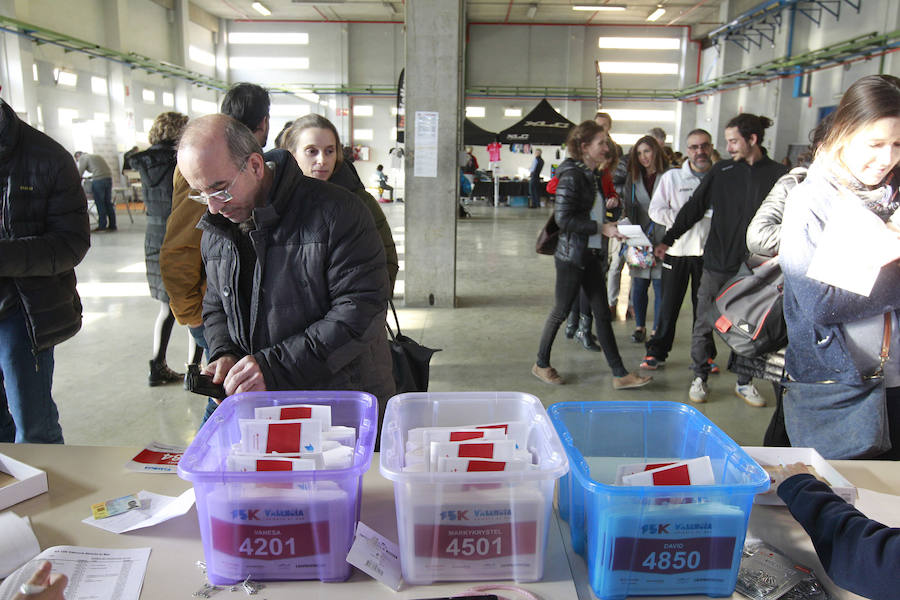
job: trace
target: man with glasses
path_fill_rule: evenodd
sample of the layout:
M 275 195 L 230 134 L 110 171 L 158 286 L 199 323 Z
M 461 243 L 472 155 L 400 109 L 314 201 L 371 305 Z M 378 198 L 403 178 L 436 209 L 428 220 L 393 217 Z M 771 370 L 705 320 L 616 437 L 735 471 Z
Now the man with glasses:
M 264 157 L 258 141 L 246 126 L 226 115 L 218 114 L 191 120 L 181 138 L 177 165 L 192 189 L 190 197 L 209 208 L 197 226 L 203 231 L 201 247 L 208 283 L 203 302 L 203 320 L 210 361 L 205 370 L 229 395 L 248 391 L 341 389 L 366 391 L 378 397 L 382 411 L 394 389 L 392 363 L 384 326 L 390 289 L 383 246 L 370 214 L 352 193 L 328 183 L 305 177 L 288 151 L 273 150 Z
M 694 321 L 697 315 L 697 296 L 703 264 L 703 249 L 709 232 L 711 209 L 683 235 L 666 251 L 662 265 L 662 293 L 659 326 L 652 338 L 646 343 L 647 353 L 639 367 L 655 371 L 664 365 L 673 344 L 677 321 L 687 288 L 690 282 Z M 695 129 L 687 135 L 687 159 L 681 168 L 671 169 L 662 174 L 659 185 L 653 195 L 648 211 L 652 221 L 662 224 L 667 228 L 672 226 L 679 211 L 699 185 L 712 166 L 710 155 L 712 146 L 710 133 L 702 129 Z M 716 351 L 713 345 L 709 355 L 714 356 Z

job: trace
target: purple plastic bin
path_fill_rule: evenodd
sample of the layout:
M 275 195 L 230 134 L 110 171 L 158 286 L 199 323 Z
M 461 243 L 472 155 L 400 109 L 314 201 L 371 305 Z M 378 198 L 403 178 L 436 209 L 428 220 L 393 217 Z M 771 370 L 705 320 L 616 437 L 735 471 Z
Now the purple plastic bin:
M 200 430 L 178 464 L 178 476 L 193 483 L 209 581 L 213 584 L 224 585 L 241 581 L 249 575 L 253 580 L 300 580 L 343 581 L 349 577 L 350 566 L 345 559 L 351 545 L 359 516 L 362 476 L 370 466 L 377 429 L 377 401 L 371 394 L 348 391 L 289 391 L 243 393 L 226 398 Z M 239 418 L 253 418 L 255 407 L 300 404 L 326 404 L 332 406 L 332 425 L 357 428 L 357 439 L 352 466 L 346 469 L 309 471 L 251 472 L 225 471 L 226 458 L 232 446 L 240 441 Z

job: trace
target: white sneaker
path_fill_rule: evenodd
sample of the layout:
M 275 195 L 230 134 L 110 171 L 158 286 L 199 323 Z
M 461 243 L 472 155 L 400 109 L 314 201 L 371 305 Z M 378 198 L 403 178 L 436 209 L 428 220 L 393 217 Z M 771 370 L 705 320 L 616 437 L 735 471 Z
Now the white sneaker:
M 749 383 L 744 385 L 736 384 L 735 389 L 735 394 L 749 405 L 753 407 L 762 407 L 766 406 L 766 400 L 760 395 L 758 391 L 752 383 Z
M 689 392 L 689 399 L 695 403 L 704 403 L 707 401 L 708 389 L 707 383 L 699 377 L 695 377 L 692 382 Z

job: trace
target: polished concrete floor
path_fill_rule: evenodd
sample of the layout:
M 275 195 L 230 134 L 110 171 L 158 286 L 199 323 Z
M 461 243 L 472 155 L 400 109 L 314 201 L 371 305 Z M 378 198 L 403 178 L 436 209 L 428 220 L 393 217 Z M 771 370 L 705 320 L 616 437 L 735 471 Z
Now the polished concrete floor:
M 443 349 L 432 359 L 431 392 L 501 390 L 531 393 L 548 405 L 559 401 L 662 400 L 685 402 L 692 375 L 689 369 L 690 309 L 683 310 L 673 353 L 664 369 L 654 372 L 654 382 L 640 390 L 614 391 L 609 370 L 602 355 L 586 351 L 578 343 L 564 338 L 561 330 L 553 349 L 552 362 L 566 380 L 565 386 L 544 385 L 530 373 L 542 327 L 553 300 L 554 273 L 553 258 L 534 254 L 534 240 L 551 209 L 470 206 L 472 218 L 458 222 L 457 309 L 411 309 L 397 302 L 404 333 L 426 345 Z M 118 212 L 118 233 L 93 233 L 92 246 L 77 272 L 84 309 L 84 327 L 75 337 L 57 347 L 54 392 L 67 444 L 141 446 L 151 441 L 187 445 L 198 427 L 206 399 L 183 390 L 180 384 L 150 388 L 147 383 L 148 363 L 152 353 L 152 331 L 160 304 L 149 297 L 144 271 L 144 216 L 135 213 L 133 225 L 124 212 Z M 742 445 L 760 445 L 773 408 L 751 408 L 733 394 L 735 376 L 725 372 L 710 377 L 710 400 L 698 408 Z M 614 326 L 621 354 L 629 368 L 637 369 L 644 347 L 629 341 L 634 322 L 618 320 Z M 180 371 L 188 355 L 188 329 L 176 325 L 168 350 L 168 364 Z M 392 225 L 402 264 L 404 239 L 403 204 L 383 205 Z M 759 390 L 773 404 L 771 385 L 761 382 Z

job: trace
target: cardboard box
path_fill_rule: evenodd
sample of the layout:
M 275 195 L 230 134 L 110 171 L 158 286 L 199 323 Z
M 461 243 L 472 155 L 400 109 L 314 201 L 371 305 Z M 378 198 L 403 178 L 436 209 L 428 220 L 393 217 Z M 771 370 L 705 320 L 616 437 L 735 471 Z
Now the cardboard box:
M 0 453 L 0 474 L 7 474 L 17 480 L 0 487 L 0 511 L 18 503 L 48 491 L 47 475 L 45 471 L 30 466 L 22 462 L 15 460 L 8 456 Z
M 749 447 L 744 446 L 744 450 L 763 468 L 767 466 L 785 465 L 799 462 L 813 467 L 820 477 L 825 479 L 835 493 L 850 504 L 854 504 L 858 496 L 857 489 L 813 448 Z M 785 505 L 777 495 L 773 486 L 768 493 L 755 495 L 754 503 L 769 505 Z

